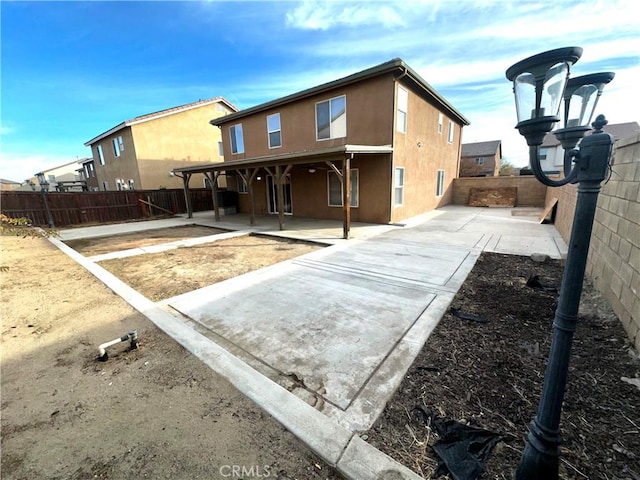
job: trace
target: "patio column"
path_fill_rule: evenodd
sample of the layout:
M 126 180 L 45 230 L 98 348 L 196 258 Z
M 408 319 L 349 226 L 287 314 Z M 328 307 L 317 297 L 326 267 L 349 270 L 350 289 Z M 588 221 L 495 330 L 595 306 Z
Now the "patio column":
M 284 193 L 283 182 L 293 165 L 288 165 L 283 172 L 281 165 L 275 165 L 275 174 L 277 193 L 277 205 L 279 220 L 279 230 L 284 230 Z
M 217 181 L 219 174 L 218 172 L 205 172 L 205 174 L 210 181 L 212 188 L 212 195 L 215 221 L 220 222 L 220 217 L 218 205 L 217 192 Z
M 185 198 L 185 202 L 187 211 L 187 218 L 193 218 L 193 211 L 190 193 L 189 188 L 189 182 L 192 174 L 185 172 L 183 178 L 182 176 L 183 182 L 183 189 Z
M 348 155 L 343 161 L 343 177 L 342 181 L 343 191 L 343 210 L 344 214 L 343 229 L 343 238 L 348 239 L 349 237 L 351 220 L 350 215 L 351 211 L 351 186 L 350 165 L 353 155 Z
M 253 226 L 255 225 L 255 208 L 254 195 L 253 184 L 259 168 L 249 169 L 248 168 L 243 171 L 237 170 L 238 175 L 242 178 L 246 185 L 249 196 L 251 206 L 250 217 L 250 225 Z

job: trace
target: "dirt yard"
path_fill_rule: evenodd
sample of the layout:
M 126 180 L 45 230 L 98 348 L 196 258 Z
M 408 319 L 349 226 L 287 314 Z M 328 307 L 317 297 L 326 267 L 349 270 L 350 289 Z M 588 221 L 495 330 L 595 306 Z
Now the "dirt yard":
M 299 443 L 293 436 L 220 377 L 178 345 L 86 271 L 44 239 L 0 237 L 2 252 L 1 265 L 9 268 L 1 274 L 2 357 L 1 362 L 1 455 L 2 479 L 173 479 L 231 479 L 235 478 L 334 479 L 340 478 Z M 140 349 L 129 351 L 126 342 L 110 348 L 110 359 L 104 363 L 96 361 L 98 345 L 132 330 L 137 329 L 140 339 Z M 256 237 L 249 241 L 266 250 L 266 242 Z
M 485 478 L 512 479 L 519 461 L 527 428 L 537 408 L 550 344 L 551 325 L 555 310 L 562 269 L 558 261 L 540 265 L 525 257 L 483 254 L 450 306 L 460 311 L 486 319 L 485 323 L 458 318 L 448 312 L 429 339 L 374 427 L 366 433 L 370 443 L 426 478 L 436 470 L 437 460 L 431 448 L 438 439 L 426 412 L 507 435 L 511 440 L 497 444 L 487 464 Z M 630 345 L 618 319 L 590 284 L 583 291 L 579 325 L 575 338 L 561 426 L 564 440 L 560 469 L 562 479 L 640 480 L 640 388 L 623 380 L 640 378 L 640 360 Z M 531 275 L 538 275 L 540 284 L 551 290 L 536 290 L 525 285 Z
M 246 235 L 202 245 L 175 249 L 159 253 L 103 261 L 98 264 L 153 301 L 159 301 L 209 285 L 267 266 L 323 248 L 317 244 L 306 242 L 255 235 Z M 88 241 L 83 254 L 105 249 L 101 243 L 96 243 L 95 249 Z M 128 243 L 118 243 L 121 249 L 134 248 L 138 241 L 131 237 Z

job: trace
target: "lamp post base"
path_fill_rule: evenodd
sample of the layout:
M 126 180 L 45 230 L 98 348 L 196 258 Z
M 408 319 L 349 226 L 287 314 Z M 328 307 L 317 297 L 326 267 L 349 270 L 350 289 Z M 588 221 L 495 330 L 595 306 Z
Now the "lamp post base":
M 539 424 L 536 416 L 531 423 L 524 451 L 515 476 L 515 480 L 522 480 L 541 479 L 552 480 L 558 478 L 559 460 L 559 446 L 561 442 L 560 432 L 557 430 L 553 431 L 546 428 Z

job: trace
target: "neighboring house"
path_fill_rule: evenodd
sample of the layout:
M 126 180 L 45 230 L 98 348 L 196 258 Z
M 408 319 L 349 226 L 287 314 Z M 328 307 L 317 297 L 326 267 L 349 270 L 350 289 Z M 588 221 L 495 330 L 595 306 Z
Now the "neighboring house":
M 494 140 L 488 141 L 462 144 L 462 152 L 460 162 L 460 177 L 476 177 L 499 176 L 502 157 L 501 140 Z
M 220 141 L 220 133 L 211 129 L 209 121 L 236 111 L 238 109 L 222 97 L 216 97 L 140 116 L 127 120 L 104 132 L 84 144 L 92 149 L 93 165 L 97 184 L 101 190 L 121 190 L 175 188 L 182 188 L 182 181 L 169 173 L 175 168 L 223 161 L 223 154 Z
M 399 222 L 450 202 L 452 181 L 458 174 L 462 127 L 469 121 L 400 58 L 385 63 L 337 80 L 213 120 L 211 124 L 221 128 L 224 146 L 225 161 L 219 165 L 180 168 L 175 171 L 188 177 L 197 173 L 207 173 L 213 178 L 226 174 L 228 188 L 238 192 L 239 212 L 280 213 L 281 223 L 284 214 L 323 219 L 344 219 L 346 236 L 350 221 L 385 223 Z
M 541 164 L 543 172 L 550 174 L 563 172 L 564 156 L 564 150 L 554 134 L 552 132 L 546 135 L 540 149 Z M 640 132 L 640 125 L 636 122 L 627 122 L 629 123 L 611 124 L 604 126 L 604 131 L 612 135 L 615 141 L 629 137 Z
M 0 191 L 9 191 L 18 189 L 21 185 L 21 183 L 5 179 L 0 179 Z
M 81 165 L 80 174 L 81 178 L 86 182 L 87 189 L 90 191 L 96 191 L 100 190 L 100 185 L 97 178 L 95 166 L 95 161 L 91 158 L 86 158 L 79 161 Z
M 30 178 L 25 180 L 18 190 L 21 191 L 32 191 L 34 186 L 36 190 L 40 191 L 39 183 L 36 177 L 37 173 L 43 173 L 45 178 L 49 185 L 48 189 L 51 193 L 59 190 L 61 185 L 65 182 L 77 182 L 81 180 L 77 170 L 78 168 L 78 161 L 74 161 L 38 172 L 37 172 Z

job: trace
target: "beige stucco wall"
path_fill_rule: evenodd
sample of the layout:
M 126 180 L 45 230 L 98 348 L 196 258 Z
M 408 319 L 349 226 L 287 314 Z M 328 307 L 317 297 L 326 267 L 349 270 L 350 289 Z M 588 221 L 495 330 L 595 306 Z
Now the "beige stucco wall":
M 368 80 L 361 83 L 346 86 L 286 105 L 251 115 L 222 126 L 225 157 L 227 161 L 288 153 L 320 148 L 326 148 L 348 144 L 363 145 L 390 145 L 392 140 L 391 135 L 391 126 L 393 107 L 392 86 L 393 78 L 389 75 Z M 316 103 L 337 97 L 342 95 L 346 96 L 347 137 L 322 140 L 316 140 Z M 280 112 L 282 146 L 277 148 L 269 148 L 267 132 L 267 116 Z M 241 154 L 231 154 L 229 127 L 242 123 L 245 151 Z
M 393 163 L 393 176 L 397 167 L 404 167 L 404 196 L 403 205 L 395 206 L 391 197 L 392 223 L 421 214 L 451 202 L 451 186 L 458 173 L 458 162 L 461 145 L 461 130 L 462 126 L 443 112 L 443 125 L 442 132 L 438 133 L 439 116 L 441 112 L 436 106 L 419 95 L 406 84 L 398 82 L 408 93 L 407 126 L 405 134 L 396 130 L 394 122 Z M 436 196 L 437 170 L 445 170 L 443 196 Z M 449 120 L 453 121 L 454 131 L 453 143 L 448 142 Z
M 598 202 L 592 234 L 587 266 L 587 274 L 609 303 L 620 320 L 636 349 L 640 349 L 640 134 L 636 136 L 618 141 L 614 155 L 611 178 L 607 183 L 603 183 Z M 568 243 L 571 232 L 577 196 L 577 190 L 575 184 L 559 188 L 549 188 L 547 198 L 555 197 L 559 198 L 555 224 L 563 237 Z
M 156 118 L 121 129 L 93 144 L 92 149 L 98 183 L 101 189 L 103 182 L 107 180 L 109 190 L 116 190 L 116 178 L 121 178 L 127 181 L 132 178 L 137 189 L 182 188 L 182 179 L 170 176 L 169 172 L 175 168 L 222 161 L 223 157 L 219 156 L 218 143 L 221 138 L 219 129 L 210 125 L 209 120 L 226 114 L 215 108 L 217 104 L 213 103 Z M 120 157 L 115 157 L 111 139 L 123 136 L 124 148 Z M 100 165 L 97 149 L 98 144 L 102 145 L 105 162 L 104 166 Z M 192 179 L 191 186 L 202 187 L 202 179 Z M 218 185 L 225 187 L 224 178 Z

